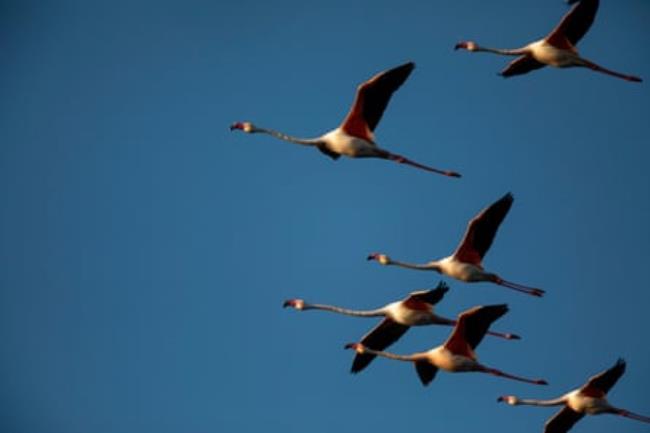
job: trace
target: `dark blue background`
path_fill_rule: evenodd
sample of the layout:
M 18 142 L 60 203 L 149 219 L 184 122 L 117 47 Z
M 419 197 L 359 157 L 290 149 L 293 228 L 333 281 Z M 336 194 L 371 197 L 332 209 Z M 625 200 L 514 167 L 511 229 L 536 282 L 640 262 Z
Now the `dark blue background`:
M 307 2 L 281 0 L 272 2 L 166 1 L 159 2 L 5 1 L 0 7 L 0 394 L 0 426 L 11 433 L 238 432 L 508 432 L 537 431 L 555 410 L 498 406 L 494 399 L 503 393 L 542 398 L 558 396 L 624 356 L 629 370 L 611 394 L 612 403 L 650 415 L 647 329 L 650 192 L 648 136 L 650 108 L 648 84 L 632 84 L 585 70 L 544 70 L 506 81 L 495 74 L 511 59 L 452 51 L 457 40 L 472 39 L 487 45 L 516 47 L 547 34 L 567 9 L 561 1 L 347 1 Z M 536 387 L 478 374 L 441 374 L 429 388 L 421 387 L 411 366 L 380 360 L 358 377 L 348 374 L 352 354 L 341 349 L 372 326 L 374 321 L 282 310 L 282 300 L 292 297 L 359 308 L 375 307 L 437 283 L 438 275 L 383 268 L 364 260 L 367 252 L 381 251 L 409 261 L 423 261 L 451 254 L 473 214 L 510 190 L 517 199 L 484 264 L 510 280 L 547 289 L 547 297 L 538 300 L 491 285 L 455 283 L 437 312 L 449 316 L 474 305 L 507 302 L 512 309 L 495 327 L 525 336 L 519 343 L 487 338 L 477 352 L 484 363 L 518 374 L 548 378 L 550 387 Z M 227 130 L 231 121 L 246 120 L 301 136 L 316 136 L 337 126 L 349 108 L 357 84 L 378 72 L 410 59 L 418 68 L 392 101 L 376 134 L 380 145 L 425 163 L 462 172 L 463 180 L 448 179 L 383 161 L 342 159 L 335 163 L 314 150 Z M 650 6 L 645 0 L 603 1 L 596 22 L 580 46 L 583 55 L 608 67 L 649 78 Z M 414 330 L 391 349 L 399 353 L 424 350 L 444 342 L 449 329 L 434 327 Z M 575 432 L 647 431 L 646 424 L 605 416 L 581 421 Z

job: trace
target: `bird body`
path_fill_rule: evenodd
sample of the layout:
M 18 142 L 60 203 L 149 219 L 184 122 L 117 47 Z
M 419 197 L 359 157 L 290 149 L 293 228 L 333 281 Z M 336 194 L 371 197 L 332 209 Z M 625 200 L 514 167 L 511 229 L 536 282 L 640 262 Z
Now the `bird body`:
M 564 396 L 565 403 L 569 408 L 578 413 L 583 413 L 593 415 L 611 412 L 614 408 L 608 402 L 604 396 L 600 397 L 587 395 L 578 389 L 569 393 Z
M 452 171 L 441 170 L 415 162 L 405 157 L 380 148 L 376 144 L 374 138 L 374 131 L 380 120 L 389 102 L 392 95 L 407 79 L 415 67 L 414 63 L 409 62 L 378 74 L 359 86 L 352 107 L 340 126 L 316 138 L 298 138 L 274 130 L 258 127 L 249 122 L 236 122 L 231 125 L 230 130 L 240 130 L 246 133 L 261 133 L 273 136 L 278 139 L 302 145 L 315 147 L 324 154 L 335 160 L 342 156 L 353 158 L 377 158 L 389 160 L 431 172 L 451 177 L 460 177 L 459 173 Z
M 348 134 L 339 127 L 323 135 L 320 140 L 322 141 L 324 146 L 330 151 L 340 155 L 344 155 L 352 158 L 367 157 L 379 157 L 381 150 L 377 148 L 375 144 L 371 141 Z
M 412 300 L 394 302 L 384 307 L 386 317 L 401 325 L 408 326 L 423 326 L 435 324 L 450 324 L 454 322 L 433 314 L 433 306 L 422 301 Z
M 469 356 L 457 354 L 448 349 L 445 345 L 441 345 L 432 349 L 424 354 L 423 358 L 426 358 L 427 361 L 438 368 L 450 372 L 468 372 L 481 370 L 481 367 L 477 360 L 476 355 L 471 351 L 474 356 Z
M 546 65 L 562 68 L 576 66 L 580 62 L 577 49 L 571 45 L 569 45 L 564 48 L 559 48 L 550 43 L 545 38 L 527 45 L 527 46 L 524 50 L 535 60 Z
M 474 282 L 493 281 L 495 275 L 484 271 L 482 267 L 479 265 L 463 262 L 456 257 L 452 255 L 437 261 L 430 262 L 430 265 L 441 273 L 461 281 L 468 282 Z

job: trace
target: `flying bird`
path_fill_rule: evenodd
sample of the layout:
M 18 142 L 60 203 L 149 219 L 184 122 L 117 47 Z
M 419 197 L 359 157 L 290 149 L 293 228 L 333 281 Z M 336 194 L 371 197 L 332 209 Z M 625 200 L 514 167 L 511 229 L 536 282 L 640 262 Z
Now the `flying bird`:
M 544 38 L 517 49 L 499 49 L 483 47 L 472 41 L 463 41 L 456 44 L 455 49 L 463 49 L 473 52 L 487 52 L 509 56 L 518 56 L 499 74 L 505 77 L 520 75 L 547 66 L 563 68 L 572 67 L 583 67 L 632 82 L 642 82 L 641 78 L 631 75 L 624 74 L 610 70 L 580 56 L 576 46 L 592 25 L 599 6 L 599 0 L 569 0 L 568 4 L 578 3 L 566 14 L 558 25 Z
M 346 345 L 345 349 L 353 349 L 359 354 L 369 354 L 401 361 L 413 362 L 417 373 L 423 385 L 428 385 L 435 377 L 439 369 L 451 372 L 481 372 L 505 378 L 538 385 L 546 385 L 547 381 L 540 379 L 530 379 L 506 373 L 500 370 L 480 364 L 474 351 L 485 335 L 492 323 L 505 314 L 508 310 L 507 304 L 500 305 L 478 306 L 461 313 L 451 335 L 444 344 L 428 351 L 409 355 L 400 355 L 371 349 L 361 343 L 351 343 Z
M 521 399 L 515 396 L 501 396 L 496 400 L 511 405 L 558 406 L 564 406 L 559 412 L 546 422 L 544 433 L 566 433 L 585 415 L 613 414 L 644 422 L 650 423 L 650 417 L 641 416 L 624 409 L 612 406 L 606 399 L 607 394 L 625 372 L 626 364 L 624 360 L 619 359 L 614 366 L 590 378 L 587 383 L 580 388 L 572 391 L 558 398 L 550 400 L 541 400 Z
M 385 317 L 382 321 L 362 338 L 361 342 L 364 346 L 376 350 L 384 350 L 395 342 L 413 326 L 438 325 L 454 326 L 458 322 L 436 315 L 432 307 L 442 300 L 449 287 L 442 281 L 435 289 L 411 292 L 406 298 L 386 305 L 380 308 L 372 310 L 352 310 L 335 306 L 319 304 L 310 304 L 301 299 L 292 299 L 284 302 L 283 307 L 291 307 L 297 310 L 323 310 L 356 317 Z M 356 355 L 351 368 L 351 373 L 357 373 L 361 371 L 376 357 L 371 354 L 365 353 Z M 519 335 L 488 331 L 487 334 L 507 339 L 520 339 Z
M 240 130 L 247 133 L 263 133 L 288 142 L 315 147 L 326 155 L 335 160 L 342 155 L 354 158 L 379 158 L 394 161 L 428 171 L 452 177 L 462 176 L 455 172 L 436 169 L 416 162 L 378 147 L 375 142 L 374 131 L 380 121 L 392 95 L 407 79 L 415 67 L 414 63 L 410 62 L 378 74 L 359 86 L 352 107 L 341 125 L 335 129 L 317 138 L 296 138 L 274 130 L 258 127 L 249 122 L 237 122 L 230 125 L 230 130 Z
M 477 282 L 486 281 L 531 295 L 541 297 L 545 293 L 542 289 L 531 288 L 507 281 L 496 274 L 485 271 L 482 265 L 483 258 L 489 249 L 500 225 L 510 209 L 514 199 L 511 193 L 507 193 L 502 198 L 483 210 L 469 222 L 465 235 L 457 249 L 451 256 L 438 260 L 434 260 L 424 264 L 413 264 L 397 261 L 384 254 L 373 253 L 368 256 L 367 260 L 375 260 L 382 265 L 393 265 L 410 269 L 436 271 L 440 273 L 465 282 Z

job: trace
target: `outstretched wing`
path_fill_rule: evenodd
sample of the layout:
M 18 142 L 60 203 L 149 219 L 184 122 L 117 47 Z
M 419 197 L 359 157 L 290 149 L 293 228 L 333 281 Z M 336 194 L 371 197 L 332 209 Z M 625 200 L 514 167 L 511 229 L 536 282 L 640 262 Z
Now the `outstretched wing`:
M 379 122 L 386 108 L 393 93 L 404 83 L 415 67 L 414 63 L 410 62 L 378 74 L 373 77 L 359 86 L 357 90 L 356 97 L 350 110 L 340 127 L 348 134 L 367 140 L 372 141 L 372 134 Z
M 508 312 L 508 308 L 506 304 L 498 304 L 500 305 L 480 306 L 474 307 L 460 314 L 456 324 L 450 336 L 443 346 L 455 354 L 471 358 L 475 358 L 473 351 L 482 340 L 493 322 Z
M 528 56 L 522 56 L 509 63 L 508 66 L 501 71 L 500 75 L 506 78 L 509 77 L 518 75 L 525 74 L 534 70 L 539 69 L 545 66 L 545 65 Z
M 566 406 L 554 416 L 546 422 L 545 426 L 544 433 L 565 433 L 569 431 L 577 421 L 579 421 L 584 415 L 576 412 Z
M 436 288 L 431 290 L 423 291 L 412 292 L 405 300 L 406 303 L 413 302 L 423 302 L 427 304 L 434 305 L 441 301 L 446 293 L 448 292 L 449 288 L 446 283 L 440 282 Z
M 371 349 L 380 351 L 385 349 L 398 340 L 410 327 L 399 324 L 387 318 L 385 318 L 374 328 L 361 339 L 361 344 Z M 360 354 L 356 354 L 351 369 L 351 373 L 358 373 L 368 366 L 376 356 L 372 354 L 364 353 Z
M 462 241 L 454 253 L 455 257 L 463 262 L 480 265 L 484 256 L 489 249 L 493 241 L 498 229 L 511 207 L 514 199 L 511 193 L 507 193 L 502 198 L 483 210 L 470 221 Z
M 595 18 L 599 5 L 599 0 L 580 0 L 578 4 L 572 7 L 570 11 L 563 17 L 561 21 L 546 38 L 548 42 L 561 48 L 566 48 L 563 41 L 567 40 L 573 45 L 577 44 L 590 28 Z M 569 1 L 570 5 L 576 1 Z
M 623 359 L 619 358 L 614 366 L 598 374 L 591 377 L 588 381 L 581 389 L 581 391 L 597 390 L 607 394 L 609 391 L 617 382 L 624 373 L 626 368 L 626 363 Z

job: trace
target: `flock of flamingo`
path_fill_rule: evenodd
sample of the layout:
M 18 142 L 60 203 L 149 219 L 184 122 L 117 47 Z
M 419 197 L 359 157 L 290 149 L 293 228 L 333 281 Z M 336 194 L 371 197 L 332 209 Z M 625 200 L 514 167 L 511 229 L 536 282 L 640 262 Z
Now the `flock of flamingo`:
M 407 297 L 373 310 L 355 310 L 324 304 L 310 304 L 301 299 L 286 300 L 283 305 L 298 310 L 322 310 L 356 317 L 383 317 L 381 321 L 358 342 L 344 346 L 356 352 L 350 372 L 358 373 L 366 369 L 376 356 L 412 363 L 422 384 L 427 386 L 441 369 L 450 372 L 478 372 L 537 385 L 548 385 L 545 380 L 528 378 L 508 373 L 479 362 L 475 350 L 486 334 L 505 339 L 520 339 L 518 335 L 489 330 L 493 323 L 509 311 L 506 304 L 473 307 L 463 312 L 455 320 L 436 315 L 433 308 L 441 301 L 449 289 L 442 281 L 435 289 L 410 293 Z M 351 109 L 339 127 L 317 138 L 296 138 L 274 130 L 258 127 L 249 122 L 235 122 L 229 129 L 247 132 L 268 134 L 281 140 L 316 148 L 334 160 L 343 155 L 353 158 L 381 158 L 442 175 L 459 178 L 461 174 L 450 170 L 443 170 L 419 163 L 379 147 L 375 141 L 374 132 L 393 94 L 407 79 L 416 65 L 410 62 L 378 74 L 359 86 Z M 496 49 L 483 47 L 472 41 L 460 41 L 454 48 L 475 52 L 486 52 L 517 57 L 500 73 L 504 77 L 524 74 L 548 65 L 561 68 L 583 67 L 632 82 L 642 82 L 640 78 L 607 69 L 579 56 L 575 46 L 590 28 L 599 6 L 599 0 L 566 0 L 569 5 L 575 4 L 551 33 L 544 38 L 517 49 Z M 372 253 L 367 258 L 386 266 L 391 265 L 417 270 L 434 271 L 464 282 L 488 282 L 533 296 L 542 297 L 545 291 L 507 281 L 497 274 L 484 270 L 482 262 L 514 200 L 509 192 L 476 215 L 468 224 L 465 235 L 451 256 L 421 264 L 400 262 L 380 253 Z M 555 399 L 549 400 L 522 399 L 515 396 L 500 396 L 497 401 L 512 405 L 562 406 L 561 410 L 545 423 L 544 433 L 565 433 L 585 415 L 612 414 L 648 423 L 650 419 L 610 404 L 605 397 L 625 371 L 626 363 L 620 358 L 614 366 L 590 378 L 586 384 Z M 384 351 L 413 326 L 443 325 L 454 327 L 444 344 L 423 352 L 401 355 Z

